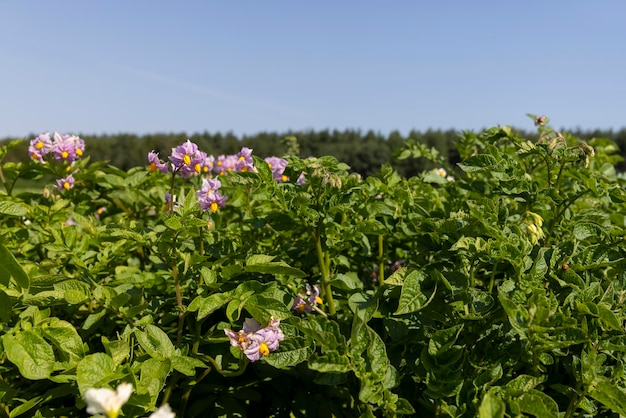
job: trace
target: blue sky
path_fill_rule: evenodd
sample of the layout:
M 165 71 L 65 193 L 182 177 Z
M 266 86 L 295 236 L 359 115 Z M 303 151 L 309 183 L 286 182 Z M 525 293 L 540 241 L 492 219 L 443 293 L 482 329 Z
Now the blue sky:
M 186 1 L 136 0 L 130 1 L 0 0 L 0 138 L 25 136 L 44 131 L 91 134 L 128 132 L 140 134 L 155 132 L 233 132 L 239 135 L 267 131 L 282 132 L 306 129 L 370 129 L 380 132 L 437 129 L 477 130 L 498 124 L 533 129 L 526 113 L 547 114 L 556 128 L 619 129 L 626 126 L 626 2 L 618 1 L 396 1 Z

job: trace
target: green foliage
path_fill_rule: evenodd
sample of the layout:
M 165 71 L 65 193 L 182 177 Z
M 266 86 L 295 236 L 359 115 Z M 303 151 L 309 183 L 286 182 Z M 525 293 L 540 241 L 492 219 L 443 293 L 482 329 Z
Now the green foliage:
M 625 248 L 626 224 L 626 179 L 615 170 L 621 162 L 616 145 L 607 139 L 584 140 L 540 124 L 534 137 L 523 137 L 506 126 L 460 135 L 457 167 L 428 141 L 408 140 L 396 155 L 404 165 L 418 160 L 424 169 L 408 177 L 386 163 L 375 174 L 363 177 L 337 157 L 287 158 L 286 182 L 274 181 L 269 165 L 255 157 L 256 172 L 232 172 L 219 177 L 227 202 L 216 212 L 200 212 L 196 190 L 201 186 L 201 176 L 181 177 L 134 167 L 108 165 L 81 160 L 73 189 L 60 191 L 48 185 L 42 194 L 19 186 L 35 178 L 46 183 L 51 174 L 45 165 L 32 162 L 7 162 L 1 165 L 6 193 L 0 196 L 0 353 L 0 415 L 29 417 L 84 416 L 86 390 L 131 382 L 135 391 L 123 409 L 124 416 L 143 416 L 166 402 L 181 416 L 330 416 L 541 417 L 626 416 Z M 284 337 L 276 349 L 251 362 L 225 332 L 249 326 L 248 317 L 264 326 L 278 320 Z M 283 146 L 308 154 L 313 145 L 289 138 Z M 362 152 L 377 152 L 374 135 L 364 136 Z M 166 191 L 176 194 L 176 205 L 165 207 Z M 187 139 L 182 137 L 159 148 L 163 153 Z M 333 142 L 330 134 L 319 134 L 319 142 Z M 295 297 L 308 300 L 298 311 Z M 19 143 L 0 149 L 3 156 Z M 305 172 L 305 183 L 295 182 Z

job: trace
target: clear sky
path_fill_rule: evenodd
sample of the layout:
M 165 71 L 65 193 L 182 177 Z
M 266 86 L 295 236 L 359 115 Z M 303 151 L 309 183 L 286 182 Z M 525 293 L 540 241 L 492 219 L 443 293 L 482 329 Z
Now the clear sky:
M 307 129 L 360 129 L 380 132 L 437 129 L 477 130 L 498 124 L 533 129 L 525 113 L 548 114 L 555 128 L 618 129 L 626 126 L 626 2 L 620 0 L 506 1 L 455 0 L 443 1 L 399 0 L 233 1 L 111 0 L 107 1 L 33 0 L 0 0 L 0 138 L 25 136 L 45 131 L 87 134 L 173 132 L 233 132 L 238 135 L 265 131 L 282 132 Z

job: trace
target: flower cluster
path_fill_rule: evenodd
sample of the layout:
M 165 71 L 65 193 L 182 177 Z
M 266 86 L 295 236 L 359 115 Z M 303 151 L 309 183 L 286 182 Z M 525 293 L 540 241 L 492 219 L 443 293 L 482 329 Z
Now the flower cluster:
M 84 395 L 87 406 L 86 412 L 93 415 L 98 414 L 103 414 L 108 418 L 117 418 L 120 414 L 122 407 L 129 399 L 133 390 L 133 386 L 129 383 L 121 383 L 115 391 L 108 388 L 92 388 L 87 390 Z M 156 411 L 151 414 L 149 418 L 176 418 L 168 404 L 165 404 Z
M 216 158 L 199 150 L 197 144 L 188 140 L 183 144 L 172 149 L 172 153 L 169 157 L 169 163 L 162 161 L 157 153 L 153 151 L 148 153 L 149 172 L 159 171 L 166 173 L 170 171 L 180 174 L 183 178 L 187 178 L 193 175 L 206 174 L 222 175 L 228 172 L 254 172 L 256 171 L 252 157 L 252 149 L 243 147 L 239 153 L 235 155 L 221 155 Z
M 68 135 L 55 132 L 52 136 L 46 131 L 30 141 L 28 151 L 31 158 L 35 161 L 41 163 L 46 163 L 46 161 L 55 161 L 61 164 L 66 164 L 65 171 L 71 171 L 75 161 L 84 154 L 85 148 L 85 144 L 84 140 L 75 135 Z M 64 177 L 57 180 L 57 187 L 59 191 L 71 190 L 74 186 L 75 180 L 72 173 Z
M 279 329 L 280 321 L 272 317 L 267 327 L 262 328 L 258 322 L 252 318 L 248 318 L 244 322 L 242 330 L 235 332 L 229 329 L 223 330 L 229 339 L 232 346 L 237 347 L 243 352 L 250 361 L 254 362 L 274 351 L 279 347 L 279 341 L 284 340 L 284 333 Z
M 225 204 L 226 197 L 219 193 L 221 183 L 216 177 L 231 172 L 257 172 L 252 155 L 252 149 L 244 147 L 235 155 L 220 155 L 216 157 L 207 154 L 199 150 L 197 144 L 188 140 L 183 144 L 175 147 L 168 158 L 169 162 L 162 160 L 155 151 L 148 152 L 148 171 L 153 172 L 159 171 L 163 173 L 170 172 L 174 175 L 179 174 L 184 178 L 196 175 L 207 175 L 207 179 L 203 177 L 201 189 L 196 191 L 202 212 L 208 211 L 215 212 Z M 265 159 L 272 171 L 274 179 L 281 182 L 289 182 L 289 177 L 284 174 L 287 164 L 287 160 L 277 157 L 270 157 Z M 71 188 L 73 184 L 73 179 L 62 179 L 64 183 L 59 183 L 59 187 Z M 171 196 L 166 195 L 166 208 L 171 209 L 173 200 Z M 296 183 L 301 185 L 305 183 L 304 173 L 302 173 Z
M 35 160 L 43 163 L 46 156 L 52 154 L 55 160 L 67 162 L 71 163 L 84 154 L 85 146 L 84 140 L 75 135 L 68 135 L 55 132 L 51 138 L 50 133 L 46 132 L 41 134 L 30 141 L 29 150 L 29 155 Z
M 323 303 L 323 302 L 320 296 L 320 288 L 317 284 L 312 287 L 308 284 L 306 284 L 306 290 L 300 292 L 299 296 L 296 297 L 293 304 L 292 309 L 293 310 L 300 313 L 311 313 L 314 309 L 318 310 L 317 305 Z

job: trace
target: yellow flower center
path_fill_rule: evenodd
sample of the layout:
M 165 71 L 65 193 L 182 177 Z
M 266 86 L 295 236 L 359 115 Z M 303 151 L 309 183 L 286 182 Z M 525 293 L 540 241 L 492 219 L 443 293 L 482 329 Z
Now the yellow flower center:
M 69 156 L 69 155 L 68 151 L 62 151 L 61 156 L 63 159 L 67 159 Z
M 248 172 L 248 167 L 242 167 L 241 172 Z
M 268 347 L 266 343 L 264 342 L 259 345 L 259 353 L 263 356 L 267 356 L 269 353 L 270 352 Z
M 282 174 L 281 179 L 283 182 L 287 182 L 289 179 L 289 177 L 285 175 L 283 175 Z
M 155 163 L 151 163 L 149 167 L 149 172 L 155 172 L 157 169 L 157 167 Z
M 212 204 L 211 202 L 210 208 L 213 213 L 217 212 L 219 206 L 217 202 L 213 202 Z
M 196 163 L 194 166 L 194 170 L 196 173 L 200 173 L 202 171 L 202 167 L 200 163 Z
M 79 148 L 78 147 L 75 151 L 76 155 L 81 156 L 83 155 L 83 151 Z
M 183 161 L 185 165 L 190 165 L 191 161 L 191 157 L 187 154 L 186 153 L 183 157 Z
M 71 188 L 71 184 L 69 182 L 65 181 L 63 184 L 63 188 L 66 190 L 69 190 Z
M 238 159 L 238 161 L 242 161 L 246 159 L 245 158 L 244 156 L 240 156 Z
M 317 304 L 323 304 L 323 299 L 322 301 L 321 297 L 317 296 L 315 300 Z
M 36 143 L 35 147 L 36 149 L 40 149 L 44 148 L 45 144 L 41 141 L 40 141 Z

